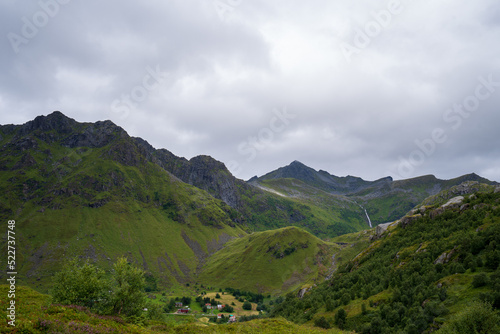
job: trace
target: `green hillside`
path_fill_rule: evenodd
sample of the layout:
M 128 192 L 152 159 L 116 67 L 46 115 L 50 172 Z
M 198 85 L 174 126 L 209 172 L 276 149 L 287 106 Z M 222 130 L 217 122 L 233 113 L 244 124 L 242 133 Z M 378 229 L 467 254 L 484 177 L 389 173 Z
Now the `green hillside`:
M 345 177 L 339 177 L 332 175 L 325 171 L 317 171 L 295 160 L 290 165 L 280 168 L 261 177 L 255 177 L 249 180 L 249 184 L 265 189 L 270 193 L 286 194 L 291 198 L 307 203 L 314 210 L 319 206 L 322 210 L 326 209 L 333 219 L 329 224 L 333 222 L 336 226 L 330 228 L 326 234 L 330 237 L 363 229 L 368 223 L 364 210 L 369 216 L 373 226 L 399 219 L 409 211 L 428 197 L 433 196 L 442 191 L 469 181 L 493 185 L 498 184 L 474 174 L 468 174 L 449 180 L 441 180 L 432 175 L 427 175 L 405 180 L 394 181 L 390 176 L 374 181 L 366 181 L 358 177 L 349 176 Z M 318 234 L 315 230 L 316 235 L 325 236 L 324 230 Z M 342 229 L 342 233 L 331 233 Z M 323 214 L 317 214 L 318 218 Z
M 303 183 L 297 187 L 306 189 L 297 189 L 300 196 L 295 196 L 295 193 L 285 195 L 281 192 L 269 191 L 274 180 L 269 180 L 261 184 L 247 183 L 232 176 L 224 164 L 208 156 L 197 156 L 189 160 L 179 157 L 164 149 L 156 150 L 144 141 L 135 137 L 136 143 L 147 152 L 157 164 L 183 181 L 206 191 L 216 198 L 220 199 L 239 213 L 238 220 L 252 231 L 262 231 L 290 226 L 300 227 L 321 238 L 326 237 L 333 237 L 341 234 L 358 231 L 368 225 L 365 215 L 361 208 L 345 197 L 332 195 L 313 187 L 296 179 L 289 179 Z M 280 179 L 275 181 L 288 187 L 285 179 Z M 313 192 L 305 194 L 309 190 Z
M 289 178 L 283 179 L 274 179 L 262 181 L 254 184 L 260 189 L 275 197 L 273 200 L 277 205 L 294 207 L 298 208 L 297 213 L 293 217 L 295 220 L 289 224 L 303 228 L 321 238 L 333 237 L 344 234 L 358 231 L 369 228 L 364 212 L 359 205 L 347 197 L 328 193 L 320 189 L 311 186 L 297 179 Z M 274 226 L 276 228 L 283 226 Z
M 323 281 L 332 266 L 332 254 L 339 249 L 337 245 L 320 240 L 309 233 L 296 227 L 290 227 L 281 229 L 263 232 L 256 232 L 246 236 L 227 243 L 224 248 L 210 257 L 203 269 L 200 280 L 218 288 L 231 288 L 264 293 L 277 294 L 295 289 L 306 283 L 319 282 Z
M 57 113 L 21 126 L 1 126 L 0 131 L 0 183 L 3 191 L 0 195 L 0 217 L 3 221 L 16 220 L 16 230 L 18 270 L 24 282 L 45 291 L 50 285 L 51 278 L 60 265 L 61 259 L 74 256 L 89 258 L 106 268 L 119 256 L 125 256 L 152 274 L 165 286 L 188 282 L 210 254 L 221 248 L 227 240 L 246 234 L 235 219 L 237 213 L 225 203 L 214 198 L 204 191 L 182 182 L 152 162 L 147 161 L 125 132 L 110 122 L 92 123 L 77 123 Z M 1 239 L 1 249 L 6 250 L 6 239 Z
M 125 256 L 132 262 L 146 270 L 152 277 L 152 286 L 167 288 L 196 282 L 203 266 L 211 254 L 222 248 L 226 242 L 251 232 L 297 226 L 320 237 L 329 237 L 359 230 L 366 226 L 360 208 L 350 201 L 312 188 L 307 197 L 283 196 L 265 191 L 232 177 L 223 164 L 207 156 L 196 157 L 190 160 L 176 157 L 165 150 L 156 150 L 140 138 L 132 138 L 122 129 L 111 122 L 79 123 L 57 111 L 47 116 L 41 116 L 23 125 L 0 125 L 0 184 L 4 190 L 0 196 L 0 220 L 16 220 L 18 247 L 18 270 L 24 283 L 43 291 L 50 289 L 52 275 L 61 268 L 61 259 L 76 256 L 89 259 L 109 271 L 110 264 L 120 256 Z M 278 293 L 285 281 L 284 289 L 288 290 L 317 275 L 318 269 L 308 262 L 307 266 L 264 281 L 257 289 Z M 304 252 L 297 252 L 301 261 L 318 253 L 316 246 Z M 260 280 L 260 274 L 247 273 L 248 280 L 254 282 Z M 6 241 L 1 239 L 0 248 L 5 249 Z
M 420 333 L 441 328 L 443 333 L 499 333 L 500 317 L 498 313 L 500 302 L 500 188 L 485 187 L 490 190 L 466 196 L 463 201 L 443 206 L 436 204 L 422 208 L 403 218 L 397 226 L 389 227 L 388 231 L 374 234 L 372 243 L 357 256 L 339 267 L 330 280 L 313 289 L 301 299 L 291 293 L 271 311 L 272 316 L 281 316 L 297 323 L 316 323 L 322 317 L 331 325 L 362 333 Z M 361 239 L 364 233 L 359 233 Z

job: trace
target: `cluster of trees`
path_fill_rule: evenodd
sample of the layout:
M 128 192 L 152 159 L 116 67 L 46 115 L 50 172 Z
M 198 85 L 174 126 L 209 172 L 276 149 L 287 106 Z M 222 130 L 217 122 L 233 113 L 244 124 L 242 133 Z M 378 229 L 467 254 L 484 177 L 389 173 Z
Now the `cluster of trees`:
M 183 296 L 183 297 L 170 298 L 170 299 L 168 303 L 164 305 L 163 310 L 167 313 L 172 313 L 177 311 L 178 307 L 176 307 L 176 302 L 181 302 L 183 306 L 183 307 L 187 307 L 191 305 L 192 300 L 191 297 L 187 297 Z
M 52 294 L 55 302 L 61 304 L 85 306 L 94 311 L 105 314 L 115 314 L 129 316 L 139 315 L 146 304 L 146 296 L 144 290 L 146 285 L 145 272 L 131 265 L 125 258 L 121 258 L 114 264 L 110 275 L 107 275 L 104 270 L 88 262 L 82 263 L 77 259 L 73 259 L 63 266 L 63 270 L 56 274 L 55 279 L 55 283 Z
M 208 309 L 205 304 L 209 304 L 212 306 L 217 306 L 219 303 L 216 299 L 207 297 L 198 296 L 195 300 L 202 308 L 202 312 L 207 314 Z M 234 308 L 233 307 L 229 305 L 225 305 L 221 312 L 225 312 L 229 313 L 234 312 Z
M 242 299 L 241 301 L 247 300 L 253 303 L 259 304 L 264 302 L 264 295 L 257 293 L 230 288 L 226 288 L 225 291 L 229 293 L 238 299 Z
M 337 271 L 329 283 L 322 284 L 300 300 L 295 294 L 288 294 L 284 302 L 275 304 L 271 312 L 271 316 L 281 316 L 298 323 L 313 320 L 318 327 L 328 328 L 334 324 L 338 327 L 362 333 L 390 333 L 395 332 L 420 333 L 431 327 L 450 311 L 445 306 L 459 300 L 447 301 L 448 297 L 446 284 L 438 284 L 444 277 L 458 273 L 464 273 L 468 270 L 475 275 L 470 289 L 480 288 L 489 290 L 485 294 L 476 293 L 480 299 L 496 308 L 500 308 L 500 210 L 497 206 L 500 198 L 500 194 L 479 194 L 468 200 L 470 209 L 465 211 L 449 210 L 432 219 L 428 214 L 404 228 L 398 227 L 390 238 L 382 240 L 379 245 L 360 258 L 356 259 Z M 363 313 L 348 318 L 341 307 L 354 300 L 363 301 Z M 333 312 L 337 310 L 335 318 L 314 317 L 317 312 Z M 444 253 L 449 256 L 446 261 L 435 261 Z

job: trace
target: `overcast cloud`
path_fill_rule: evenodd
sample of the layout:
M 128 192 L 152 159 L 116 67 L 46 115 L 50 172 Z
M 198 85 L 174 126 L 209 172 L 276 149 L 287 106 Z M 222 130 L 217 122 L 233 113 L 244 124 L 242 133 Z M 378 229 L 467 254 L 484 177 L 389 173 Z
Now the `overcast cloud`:
M 500 4 L 497 0 L 389 1 L 368 0 L 350 1 L 312 0 L 308 1 L 212 0 L 129 1 L 59 0 L 22 1 L 6 0 L 0 3 L 1 56 L 0 63 L 0 124 L 20 124 L 57 110 L 79 121 L 93 122 L 108 119 L 122 127 L 131 135 L 141 137 L 157 148 L 166 148 L 176 155 L 188 158 L 202 154 L 210 155 L 226 164 L 237 177 L 244 179 L 263 174 L 296 160 L 339 176 L 354 175 L 371 181 L 389 175 L 398 179 L 430 174 L 447 179 L 473 172 L 500 182 Z

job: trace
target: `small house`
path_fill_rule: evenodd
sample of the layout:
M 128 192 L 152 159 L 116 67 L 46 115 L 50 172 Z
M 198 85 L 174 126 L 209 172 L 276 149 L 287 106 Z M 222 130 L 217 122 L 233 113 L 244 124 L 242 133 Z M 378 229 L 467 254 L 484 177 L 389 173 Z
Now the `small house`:
M 183 303 L 181 302 L 176 302 L 175 305 L 176 308 L 182 308 L 183 307 Z
M 207 310 L 211 310 L 212 309 L 212 305 L 209 303 L 205 304 L 205 305 L 207 309 Z
M 189 309 L 185 308 L 181 308 L 183 309 L 178 309 L 177 313 L 185 314 L 189 313 Z
M 221 304 L 217 305 L 217 307 L 219 311 L 223 309 L 225 306 L 226 305 L 222 305 Z
M 229 316 L 229 321 L 227 322 L 231 323 L 236 322 L 236 316 L 232 315 Z
M 222 318 L 222 314 L 217 314 L 217 319 L 221 319 Z

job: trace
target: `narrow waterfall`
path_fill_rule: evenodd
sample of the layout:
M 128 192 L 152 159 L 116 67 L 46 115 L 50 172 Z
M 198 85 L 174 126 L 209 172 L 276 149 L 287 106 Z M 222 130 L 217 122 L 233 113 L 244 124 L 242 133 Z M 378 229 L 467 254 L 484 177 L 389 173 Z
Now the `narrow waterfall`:
M 368 220 L 370 228 L 371 228 L 373 227 L 369 216 L 366 209 L 364 209 L 364 211 Z
M 372 225 L 372 224 L 371 220 L 368 214 L 366 209 L 360 204 L 355 201 L 352 201 L 357 205 L 363 210 L 364 210 L 365 214 L 369 224 L 370 228 L 374 227 Z

